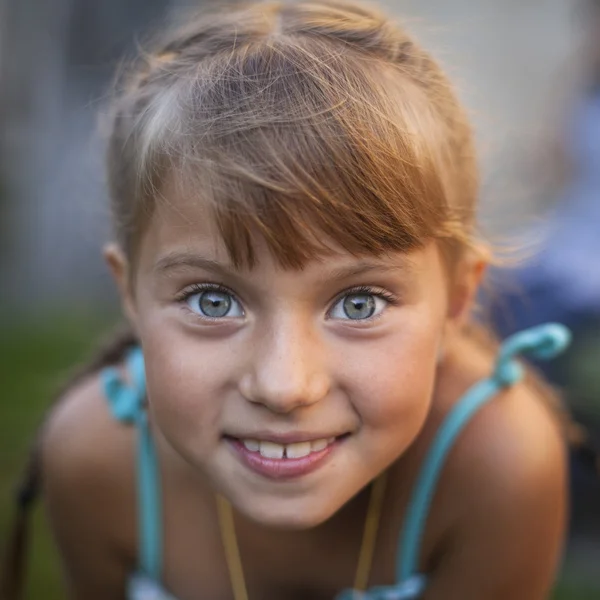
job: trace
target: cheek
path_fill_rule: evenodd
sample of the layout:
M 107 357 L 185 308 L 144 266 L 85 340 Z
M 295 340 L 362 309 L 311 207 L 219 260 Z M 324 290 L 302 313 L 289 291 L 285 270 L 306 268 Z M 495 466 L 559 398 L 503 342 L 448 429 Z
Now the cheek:
M 226 361 L 226 349 L 215 343 L 205 344 L 181 334 L 171 334 L 167 328 L 155 328 L 161 333 L 142 335 L 146 364 L 148 393 L 150 408 L 155 424 L 172 445 L 187 454 L 197 454 L 213 444 L 220 431 L 221 410 L 226 392 L 229 373 L 226 367 L 231 361 L 231 355 Z
M 363 348 L 361 364 L 356 365 L 356 358 L 347 357 L 348 386 L 354 407 L 364 426 L 377 432 L 383 443 L 388 444 L 392 435 L 395 445 L 405 447 L 412 442 L 420 430 L 428 413 L 432 398 L 443 326 L 443 319 L 427 313 L 423 315 L 407 315 L 386 338 L 375 342 L 368 348 Z

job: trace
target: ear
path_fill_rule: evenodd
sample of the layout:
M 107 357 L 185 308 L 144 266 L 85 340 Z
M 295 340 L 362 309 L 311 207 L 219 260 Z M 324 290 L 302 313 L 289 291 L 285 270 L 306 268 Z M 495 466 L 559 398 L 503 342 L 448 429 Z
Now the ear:
M 103 255 L 110 272 L 116 284 L 120 297 L 123 310 L 127 318 L 133 327 L 136 328 L 137 317 L 131 280 L 130 264 L 120 246 L 115 243 L 106 244 L 103 250 Z
M 457 266 L 451 288 L 450 300 L 448 310 L 448 320 L 454 325 L 460 328 L 469 320 L 477 298 L 478 291 L 483 280 L 489 261 L 484 253 L 482 252 L 477 254 L 473 253 L 463 259 Z

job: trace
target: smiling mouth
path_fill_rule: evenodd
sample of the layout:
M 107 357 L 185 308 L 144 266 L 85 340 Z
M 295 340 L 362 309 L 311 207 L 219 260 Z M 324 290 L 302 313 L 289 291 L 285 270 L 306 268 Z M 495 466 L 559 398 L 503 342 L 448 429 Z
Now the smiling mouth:
M 255 438 L 242 438 L 226 435 L 223 437 L 227 440 L 243 447 L 247 452 L 258 454 L 265 458 L 274 460 L 295 459 L 303 458 L 312 454 L 321 452 L 338 441 L 340 441 L 348 437 L 351 433 L 345 433 L 340 435 L 293 442 L 291 443 L 281 443 L 270 440 L 263 440 Z
M 283 444 L 268 440 L 261 440 L 254 438 L 238 438 L 230 436 L 224 436 L 225 441 L 229 443 L 236 454 L 247 467 L 263 476 L 273 479 L 287 479 L 306 475 L 321 466 L 335 450 L 350 434 L 349 433 L 338 436 L 300 441 Z
M 258 453 L 265 458 L 278 460 L 289 459 L 299 459 L 310 455 L 310 454 L 323 451 L 338 439 L 334 436 L 333 437 L 297 442 L 286 444 L 282 444 L 271 441 L 252 439 L 243 439 L 239 440 L 248 451 Z

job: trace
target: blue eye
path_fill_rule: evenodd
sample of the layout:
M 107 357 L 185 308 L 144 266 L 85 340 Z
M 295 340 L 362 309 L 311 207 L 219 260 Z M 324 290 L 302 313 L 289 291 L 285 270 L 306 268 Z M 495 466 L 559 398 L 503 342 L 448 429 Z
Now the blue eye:
M 186 303 L 193 312 L 203 317 L 214 319 L 218 319 L 228 317 L 240 317 L 244 316 L 243 310 L 239 302 L 229 293 L 223 290 L 215 289 L 207 289 L 197 293 L 193 293 L 186 298 Z
M 367 320 L 377 316 L 383 312 L 389 302 L 377 294 L 361 292 L 348 294 L 338 300 L 329 313 L 330 318 L 346 320 Z

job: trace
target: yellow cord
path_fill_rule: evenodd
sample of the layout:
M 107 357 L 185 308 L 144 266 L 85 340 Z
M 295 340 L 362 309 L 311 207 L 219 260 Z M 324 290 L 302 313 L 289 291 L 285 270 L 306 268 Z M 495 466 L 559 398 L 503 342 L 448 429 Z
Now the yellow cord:
M 217 497 L 217 506 L 222 540 L 224 547 L 226 560 L 230 577 L 234 600 L 248 600 L 248 597 L 236 534 L 232 508 L 229 502 L 219 495 Z
M 367 512 L 357 567 L 355 577 L 354 590 L 359 591 L 365 591 L 367 588 L 375 550 L 378 530 L 385 496 L 386 486 L 386 473 L 383 473 L 374 483 L 372 487 Z
M 354 586 L 354 591 L 365 591 L 368 585 L 373 559 L 386 489 L 386 473 L 383 473 L 373 484 L 371 491 L 363 533 L 355 577 Z M 217 502 L 220 530 L 226 558 L 234 600 L 248 600 L 248 597 L 236 534 L 232 508 L 229 502 L 218 494 Z

